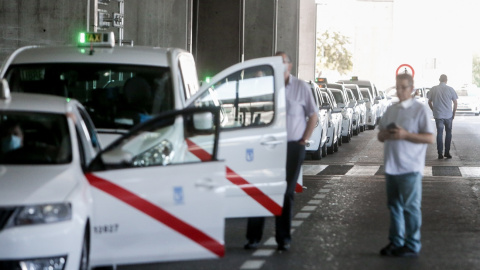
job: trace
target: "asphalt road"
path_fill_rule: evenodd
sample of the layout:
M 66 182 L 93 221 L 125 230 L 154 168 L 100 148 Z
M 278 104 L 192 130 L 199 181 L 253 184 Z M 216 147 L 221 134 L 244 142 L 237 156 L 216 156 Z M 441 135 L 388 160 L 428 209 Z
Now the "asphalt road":
M 418 258 L 386 258 L 378 255 L 379 250 L 388 243 L 388 225 L 389 216 L 386 204 L 385 182 L 382 173 L 383 145 L 376 140 L 377 131 L 372 130 L 366 131 L 354 137 L 350 143 L 344 143 L 337 152 L 319 161 L 306 160 L 304 166 L 304 192 L 297 194 L 295 203 L 293 240 L 291 251 L 280 253 L 275 251 L 273 218 L 267 218 L 262 246 L 256 251 L 244 251 L 246 219 L 227 219 L 225 236 L 226 254 L 224 258 L 216 260 L 204 260 L 129 266 L 122 266 L 117 269 L 258 269 L 459 269 L 480 269 L 480 166 L 477 156 L 480 146 L 480 117 L 458 115 L 454 121 L 453 128 L 452 159 L 437 160 L 436 145 L 428 146 L 425 175 L 423 182 L 423 203 L 422 250 Z

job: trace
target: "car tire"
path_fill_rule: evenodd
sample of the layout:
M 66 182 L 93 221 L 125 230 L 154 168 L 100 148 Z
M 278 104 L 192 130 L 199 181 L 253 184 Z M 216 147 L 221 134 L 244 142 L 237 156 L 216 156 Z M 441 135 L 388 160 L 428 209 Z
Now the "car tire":
M 79 269 L 80 270 L 88 270 L 89 268 L 89 235 L 87 230 L 84 235 L 84 238 L 82 244 L 82 250 L 80 258 Z
M 312 159 L 315 160 L 321 160 L 322 158 L 322 148 L 320 144 L 318 148 L 316 151 L 312 152 Z
M 327 148 L 327 152 L 328 154 L 332 154 L 334 153 L 334 149 L 335 139 L 334 140 L 335 133 L 335 129 L 333 132 L 332 140 L 333 140 L 330 147 Z M 338 138 L 337 141 L 338 143 Z
M 333 146 L 333 150 L 334 152 L 338 152 L 339 146 L 339 140 L 337 140 L 337 141 Z
M 322 157 L 326 157 L 327 155 L 328 149 L 327 151 L 327 146 L 326 141 L 323 145 L 322 150 Z
M 474 114 L 476 115 L 474 116 L 479 116 L 480 114 L 480 112 L 478 112 Z
M 339 138 L 337 138 L 337 142 L 338 146 L 341 146 L 343 143 L 342 139 L 343 141 L 343 136 L 340 134 Z

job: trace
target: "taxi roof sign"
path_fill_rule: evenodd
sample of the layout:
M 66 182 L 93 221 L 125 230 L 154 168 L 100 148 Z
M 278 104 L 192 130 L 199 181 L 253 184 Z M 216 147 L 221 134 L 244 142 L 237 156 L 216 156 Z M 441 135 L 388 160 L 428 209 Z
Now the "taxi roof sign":
M 358 76 L 352 76 L 351 79 L 351 81 L 358 81 Z
M 327 83 L 327 78 L 323 78 L 317 77 L 316 80 L 317 83 Z
M 113 48 L 115 46 L 115 42 L 114 33 L 112 32 L 104 32 L 100 33 L 94 32 L 81 32 L 78 37 L 78 45 L 81 46 L 105 47 L 109 47 Z

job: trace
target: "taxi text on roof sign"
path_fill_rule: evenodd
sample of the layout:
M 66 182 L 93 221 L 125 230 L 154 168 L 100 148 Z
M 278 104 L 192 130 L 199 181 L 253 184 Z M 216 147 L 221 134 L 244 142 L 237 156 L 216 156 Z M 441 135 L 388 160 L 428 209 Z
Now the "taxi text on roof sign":
M 107 47 L 114 47 L 115 41 L 113 32 L 98 33 L 94 32 L 83 32 L 79 34 L 78 45 L 81 46 Z

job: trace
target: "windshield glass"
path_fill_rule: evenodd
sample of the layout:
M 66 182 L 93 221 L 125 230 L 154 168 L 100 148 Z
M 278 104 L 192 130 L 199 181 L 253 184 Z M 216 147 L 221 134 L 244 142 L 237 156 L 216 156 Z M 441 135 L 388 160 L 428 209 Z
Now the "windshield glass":
M 367 89 L 363 90 L 363 88 L 361 91 L 364 98 L 369 98 L 370 99 L 369 91 Z
M 456 90 L 458 96 L 478 96 L 479 93 L 476 91 L 469 90 L 465 89 L 460 89 L 462 90 Z
M 92 64 L 78 64 L 64 63 L 52 64 L 43 64 L 12 65 L 5 75 L 12 91 L 49 94 L 67 97 L 76 99 L 82 103 L 90 114 L 96 127 L 100 129 L 129 129 L 138 123 L 148 120 L 155 114 L 173 109 L 174 104 L 171 74 L 169 68 L 124 65 Z
M 71 143 L 66 116 L 61 114 L 55 114 L 24 112 L 0 112 L 0 140 L 1 144 L 0 159 L 0 164 L 57 164 L 70 163 L 72 158 Z
M 339 103 L 344 103 L 343 97 L 341 92 L 339 91 L 332 91 L 332 93 L 334 97 L 336 102 Z

